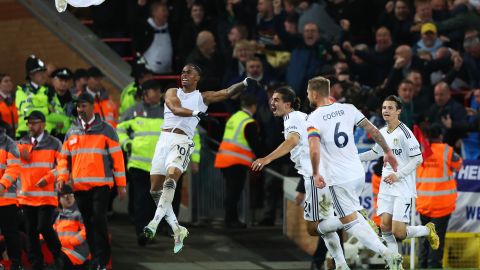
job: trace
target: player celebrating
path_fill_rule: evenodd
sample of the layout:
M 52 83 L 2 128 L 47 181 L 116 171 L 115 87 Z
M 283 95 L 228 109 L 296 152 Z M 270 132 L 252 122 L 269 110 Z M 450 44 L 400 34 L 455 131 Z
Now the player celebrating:
M 426 236 L 433 250 L 439 249 L 439 238 L 435 230 L 435 225 L 430 222 L 423 226 L 407 226 L 410 220 L 410 213 L 412 204 L 412 198 L 416 197 L 416 185 L 415 181 L 416 169 L 423 161 L 419 144 L 410 129 L 398 119 L 402 108 L 402 102 L 397 96 L 391 95 L 384 100 L 382 107 L 382 115 L 387 125 L 380 130 L 387 143 L 392 149 L 398 160 L 399 164 L 399 169 L 396 173 L 390 165 L 384 166 L 382 172 L 383 181 L 381 181 L 377 205 L 378 205 L 377 214 L 381 220 L 381 224 L 382 238 L 386 241 L 388 248 L 392 251 L 397 251 L 398 248 L 396 239 L 403 240 L 407 238 Z M 361 154 L 359 158 L 363 161 L 378 159 L 383 153 L 382 148 L 377 144 L 370 150 Z
M 364 185 L 365 172 L 358 155 L 354 140 L 353 130 L 355 126 L 364 128 L 384 151 L 384 162 L 390 164 L 395 171 L 398 164 L 392 151 L 377 128 L 365 118 L 363 114 L 351 104 L 332 103 L 329 99 L 330 91 L 330 81 L 323 77 L 317 77 L 309 80 L 307 92 L 310 104 L 317 109 L 308 117 L 308 133 L 311 163 L 315 185 L 321 188 L 328 186 L 332 199 L 334 208 L 344 226 L 345 231 L 349 234 L 355 236 L 364 246 L 381 255 L 387 262 L 390 269 L 399 269 L 402 261 L 401 255 L 397 252 L 392 252 L 383 244 L 363 217 L 356 212 L 362 209 L 359 203 L 359 195 Z
M 182 88 L 169 88 L 165 95 L 164 122 L 162 132 L 156 146 L 150 172 L 151 178 L 151 194 L 157 206 L 155 216 L 144 229 L 144 233 L 147 239 L 153 239 L 160 221 L 165 217 L 174 232 L 174 253 L 178 253 L 183 248 L 183 240 L 188 234 L 187 228 L 179 225 L 173 210 L 172 203 L 177 181 L 188 166 L 190 154 L 194 147 L 192 139 L 196 127 L 200 119 L 207 116 L 206 111 L 209 104 L 222 101 L 240 94 L 247 86 L 258 84 L 255 80 L 247 77 L 243 82 L 234 84 L 226 89 L 218 91 L 208 91 L 201 93 L 196 89 L 202 72 L 199 67 L 193 64 L 186 64 L 183 69 L 181 75 Z
M 300 107 L 300 101 L 296 96 L 294 91 L 288 87 L 282 87 L 275 90 L 271 102 L 271 107 L 274 115 L 278 117 L 283 117 L 284 121 L 284 131 L 285 141 L 266 157 L 255 160 L 252 164 L 252 170 L 259 171 L 266 165 L 290 152 L 290 156 L 299 174 L 303 176 L 306 194 L 304 205 L 304 218 L 307 222 L 307 229 L 310 235 L 315 236 L 321 236 L 324 240 L 327 247 L 335 261 L 338 269 L 350 269 L 346 263 L 341 246 L 339 236 L 335 231 L 343 227 L 338 218 L 334 217 L 330 196 L 326 190 L 320 189 L 314 186 L 310 161 L 308 157 L 308 140 L 306 124 L 307 114 L 295 110 Z M 323 234 L 317 233 L 317 225 L 325 220 L 330 223 L 329 218 L 337 220 L 332 222 L 339 226 L 330 232 Z

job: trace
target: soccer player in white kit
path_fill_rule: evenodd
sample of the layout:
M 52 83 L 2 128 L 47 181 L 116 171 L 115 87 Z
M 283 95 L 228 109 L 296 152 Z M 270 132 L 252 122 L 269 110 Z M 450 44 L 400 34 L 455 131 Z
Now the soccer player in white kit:
M 339 237 L 336 231 L 344 227 L 336 217 L 334 217 L 330 195 L 327 190 L 316 188 L 313 182 L 311 164 L 309 156 L 308 140 L 306 122 L 307 114 L 296 110 L 300 105 L 300 101 L 296 96 L 294 91 L 289 87 L 282 87 L 275 90 L 271 102 L 271 108 L 275 116 L 284 118 L 284 133 L 285 141 L 266 157 L 257 159 L 252 163 L 251 167 L 253 171 L 260 171 L 267 165 L 290 152 L 290 156 L 298 172 L 303 178 L 305 185 L 304 219 L 307 221 L 307 229 L 310 235 L 315 236 L 321 236 L 324 240 L 327 247 L 335 261 L 337 269 L 345 270 L 350 269 L 346 263 L 343 253 Z M 324 234 L 317 231 L 317 226 L 323 222 L 331 222 L 330 219 L 335 219 L 332 224 L 338 224 L 331 231 Z
M 94 5 L 98 5 L 102 4 L 105 0 L 55 0 L 55 5 L 58 12 L 64 12 L 67 8 L 68 4 L 69 4 L 75 7 L 88 7 Z
M 397 162 L 393 153 L 387 144 L 384 138 L 377 128 L 365 118 L 363 114 L 351 104 L 332 103 L 329 99 L 330 93 L 330 81 L 323 77 L 316 77 L 308 81 L 307 95 L 311 105 L 317 109 L 309 115 L 307 122 L 310 156 L 315 186 L 322 188 L 328 186 L 332 199 L 334 208 L 344 226 L 344 230 L 350 235 L 354 236 L 366 247 L 382 256 L 386 261 L 390 269 L 399 270 L 402 262 L 402 256 L 397 252 L 390 251 L 381 241 L 366 221 L 357 211 L 361 210 L 359 199 L 359 194 L 363 188 L 365 180 L 365 172 L 358 155 L 358 151 L 355 145 L 353 132 L 355 126 L 364 128 L 382 148 L 385 154 L 384 159 L 385 164 L 389 163 L 396 170 Z
M 164 217 L 174 232 L 174 253 L 178 253 L 183 247 L 183 240 L 188 234 L 188 230 L 184 227 L 179 225 L 176 217 L 173 211 L 172 204 L 177 181 L 188 166 L 190 155 L 194 148 L 193 136 L 197 125 L 200 119 L 206 116 L 206 111 L 210 103 L 223 101 L 229 98 L 238 96 L 250 84 L 257 84 L 255 80 L 247 77 L 243 82 L 237 83 L 225 89 L 217 91 L 207 91 L 202 93 L 196 88 L 202 72 L 199 67 L 193 64 L 186 64 L 183 69 L 181 75 L 182 88 L 169 88 L 165 95 L 164 123 L 161 134 L 157 142 L 154 154 L 150 173 L 151 177 L 151 195 L 157 205 L 157 209 L 154 217 L 144 229 L 144 234 L 147 239 L 153 239 L 159 223 Z
M 382 105 L 382 115 L 387 125 L 379 130 L 397 158 L 399 165 L 398 171 L 394 172 L 390 165 L 384 166 L 382 172 L 382 179 L 379 190 L 377 215 L 380 216 L 381 224 L 382 237 L 386 242 L 389 249 L 396 252 L 398 248 L 396 239 L 401 240 L 409 238 L 426 236 L 433 250 L 439 249 L 439 238 L 436 233 L 434 223 L 429 222 L 424 226 L 406 226 L 410 221 L 412 202 L 412 198 L 416 198 L 416 169 L 423 161 L 419 143 L 409 128 L 398 119 L 402 108 L 402 102 L 397 96 L 391 95 L 386 98 Z M 359 155 L 362 161 L 377 159 L 384 153 L 377 143 L 372 149 Z

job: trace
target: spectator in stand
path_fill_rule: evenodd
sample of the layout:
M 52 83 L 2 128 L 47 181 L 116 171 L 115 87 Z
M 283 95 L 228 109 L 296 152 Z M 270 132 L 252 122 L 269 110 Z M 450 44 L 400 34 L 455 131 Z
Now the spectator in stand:
M 227 63 L 229 63 L 232 61 L 233 51 L 237 43 L 248 38 L 248 30 L 246 26 L 240 24 L 238 25 L 234 25 L 230 30 L 227 36 L 228 40 L 227 46 L 224 47 L 226 48 L 222 48 L 222 53 Z
M 433 0 L 431 1 L 432 15 L 433 21 L 438 22 L 439 22 L 443 21 L 447 19 L 451 16 L 450 12 L 448 8 L 447 1 L 443 0 Z
M 432 86 L 436 84 L 440 81 L 444 81 L 449 84 L 450 87 L 455 90 L 460 89 L 468 89 L 468 75 L 465 68 L 463 68 L 463 59 L 459 53 L 447 47 L 442 47 L 437 50 L 435 57 L 436 60 L 442 59 L 451 58 L 454 64 L 447 70 L 440 70 L 433 72 L 430 76 Z
M 343 43 L 343 48 L 346 52 L 359 58 L 369 65 L 374 69 L 369 73 L 373 76 L 371 80 L 371 86 L 376 86 L 382 84 L 384 80 L 387 76 L 390 68 L 393 64 L 393 59 L 395 48 L 392 42 L 391 32 L 385 27 L 381 27 L 375 32 L 375 37 L 376 43 L 373 51 L 359 50 L 355 50 L 352 46 L 348 41 Z
M 74 84 L 70 91 L 73 96 L 77 96 L 85 91 L 87 85 L 88 77 L 88 73 L 86 69 L 80 68 L 76 70 L 75 71 L 73 75 Z
M 318 29 L 320 35 L 326 40 L 330 42 L 339 40 L 341 29 L 339 25 L 329 15 L 326 10 L 326 5 L 323 3 L 321 4 L 316 1 L 310 0 L 301 0 L 297 8 L 300 10 L 300 15 L 298 23 L 298 32 L 303 33 L 307 24 L 314 24 L 321 27 L 321 29 Z M 293 89 L 296 91 L 298 89 Z
M 146 20 L 142 20 L 138 22 L 133 35 L 133 43 L 136 51 L 143 55 L 143 56 L 149 64 L 153 72 L 160 74 L 172 73 L 174 48 L 168 22 L 169 12 L 167 5 L 160 1 L 154 1 L 151 5 L 151 17 Z
M 480 32 L 480 2 L 476 0 L 470 0 L 465 4 L 468 8 L 468 12 L 462 12 L 458 13 L 454 16 L 437 24 L 437 29 L 438 27 L 439 32 L 454 31 L 462 31 L 466 29 L 474 29 Z
M 10 75 L 6 74 L 0 74 L 0 122 L 5 129 L 6 135 L 15 140 L 15 131 L 17 127 L 18 123 L 18 113 L 13 94 L 14 90 L 14 86 L 11 79 Z
M 413 94 L 413 105 L 418 118 L 417 117 L 417 121 L 421 120 L 424 113 L 429 107 L 433 101 L 432 95 L 429 93 L 433 92 L 432 88 L 427 85 L 423 85 L 422 81 L 422 77 L 420 72 L 416 70 L 412 70 L 407 74 L 406 79 L 412 82 Z
M 189 20 L 185 23 L 184 22 L 179 34 L 178 45 L 178 49 L 176 52 L 176 56 L 185 57 L 189 55 L 195 47 L 195 40 L 199 32 L 203 31 L 207 31 L 214 32 L 214 28 L 210 20 L 206 17 L 205 13 L 204 6 L 201 2 L 193 2 L 193 3 L 190 9 L 190 16 Z M 185 59 L 180 59 L 183 66 Z
M 434 23 L 426 23 L 421 26 L 421 38 L 415 45 L 414 50 L 415 52 L 426 51 L 430 53 L 432 57 L 434 57 L 436 52 L 439 48 L 443 46 L 443 42 L 440 39 L 437 34 L 437 29 Z
M 466 110 L 467 115 L 474 118 L 467 122 L 457 122 L 453 121 L 449 114 L 442 117 L 442 123 L 444 128 L 456 130 L 464 132 L 480 132 L 480 110 L 467 107 Z M 477 103 L 480 104 L 480 89 L 473 90 L 473 95 Z
M 478 32 L 471 36 L 465 37 L 463 45 L 465 50 L 463 57 L 464 63 L 465 68 L 468 74 L 469 81 L 470 87 L 475 88 L 480 87 L 480 37 L 478 36 Z
M 246 61 L 255 55 L 256 45 L 255 41 L 241 40 L 236 42 L 233 50 L 233 56 L 232 60 L 228 64 L 224 77 L 223 81 L 223 85 L 231 85 L 228 83 L 233 81 L 237 78 L 245 73 L 246 65 Z
M 139 89 L 142 84 L 146 81 L 154 79 L 154 75 L 145 59 L 138 54 L 132 66 L 131 76 L 134 78 L 134 82 L 130 83 L 128 86 L 123 89 L 120 98 L 120 104 L 119 113 L 121 116 L 125 112 L 131 107 L 134 106 L 137 101 L 141 100 L 142 93 L 139 93 Z
M 308 80 L 314 76 L 320 73 L 322 68 L 330 57 L 329 49 L 331 50 L 330 44 L 321 38 L 318 25 L 314 23 L 308 23 L 304 25 L 303 34 L 303 43 L 293 50 L 291 54 L 291 58 L 287 68 L 286 81 L 294 90 L 297 96 L 303 101 L 306 97 L 306 89 Z
M 417 33 L 420 33 L 422 25 L 433 22 L 433 20 L 432 15 L 433 17 L 432 5 L 431 0 L 415 0 L 414 3 L 415 8 L 415 12 L 413 20 L 414 24 L 411 28 L 411 31 L 415 33 L 416 35 L 414 36 L 418 37 Z
M 451 97 L 451 91 L 448 85 L 444 82 L 441 82 L 435 85 L 434 93 L 434 97 L 435 103 L 431 105 L 429 109 L 426 114 L 426 120 L 430 123 L 435 123 L 442 124 L 441 117 L 450 117 L 453 122 L 463 125 L 467 121 L 465 108 Z M 451 128 L 444 131 L 444 142 L 449 144 L 450 146 L 454 147 L 458 139 L 459 139 L 465 134 L 463 131 L 457 130 Z
M 94 113 L 99 115 L 101 120 L 105 121 L 115 128 L 117 124 L 118 114 L 118 110 L 116 105 L 109 97 L 108 92 L 103 88 L 102 82 L 104 75 L 99 69 L 95 67 L 91 67 L 88 71 L 88 78 L 86 90 L 84 92 L 89 94 L 93 97 L 94 101 Z
M 409 2 L 406 0 L 397 0 L 388 2 L 386 6 L 385 13 L 382 14 L 380 18 L 379 25 L 387 27 L 391 33 L 395 43 L 400 45 L 405 44 L 411 45 L 414 41 L 414 36 L 411 31 L 413 21 Z
M 201 68 L 202 72 L 202 79 L 199 84 L 199 89 L 220 89 L 222 85 L 222 81 L 224 70 L 223 60 L 220 53 L 216 50 L 216 44 L 214 35 L 208 31 L 202 31 L 197 35 L 196 42 L 196 47 L 190 54 L 187 58 L 187 63 L 192 63 L 196 65 Z
M 409 127 L 411 129 L 413 129 L 413 124 L 416 123 L 416 119 L 417 115 L 415 113 L 415 107 L 413 103 L 413 84 L 411 81 L 404 79 L 400 84 L 397 91 L 398 95 L 402 102 L 402 109 L 399 118 L 399 120 Z
M 257 24 L 255 28 L 256 30 L 255 34 L 255 38 L 260 44 L 267 45 L 274 45 L 274 38 L 276 34 L 274 17 L 273 8 L 273 4 L 272 0 L 259 0 L 257 6 Z

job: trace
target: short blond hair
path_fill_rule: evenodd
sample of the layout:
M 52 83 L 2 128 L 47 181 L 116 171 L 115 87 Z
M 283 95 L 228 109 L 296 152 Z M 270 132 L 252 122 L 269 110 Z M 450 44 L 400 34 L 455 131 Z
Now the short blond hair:
M 330 94 L 330 80 L 322 76 L 318 76 L 313 78 L 308 81 L 308 89 L 312 90 L 317 92 L 324 97 L 328 97 Z

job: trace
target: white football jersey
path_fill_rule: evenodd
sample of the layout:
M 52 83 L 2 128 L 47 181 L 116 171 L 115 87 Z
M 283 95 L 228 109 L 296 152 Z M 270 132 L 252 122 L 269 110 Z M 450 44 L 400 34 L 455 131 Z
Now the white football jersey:
M 309 150 L 307 129 L 306 122 L 307 114 L 299 111 L 293 111 L 283 117 L 284 121 L 284 134 L 285 140 L 290 133 L 297 133 L 300 138 L 299 142 L 290 152 L 290 158 L 294 163 L 297 170 L 299 174 L 305 177 L 311 177 L 312 173 L 311 164 L 309 156 Z
M 307 125 L 309 136 L 313 133 L 318 133 L 320 137 L 320 173 L 325 179 L 326 183 L 330 186 L 357 180 L 365 176 L 365 172 L 358 155 L 358 151 L 355 145 L 354 136 L 354 127 L 366 118 L 357 108 L 350 104 L 332 103 L 332 104 L 319 107 L 308 116 Z
M 402 168 L 409 162 L 411 158 L 416 156 L 421 155 L 420 145 L 410 129 L 403 123 L 400 123 L 390 134 L 386 126 L 380 129 L 381 132 L 396 158 L 398 163 L 398 169 Z M 411 198 L 416 196 L 416 169 L 404 178 L 401 178 L 396 182 L 391 185 L 383 181 L 380 182 L 379 194 L 383 194 L 395 196 L 399 196 Z M 382 179 L 394 172 L 389 163 L 382 170 Z M 383 155 L 383 149 L 377 144 L 371 149 L 376 153 Z
M 190 117 L 183 117 L 174 115 L 170 109 L 165 104 L 164 109 L 164 123 L 162 127 L 164 129 L 179 129 L 183 131 L 189 138 L 193 138 L 196 126 L 197 126 L 200 118 L 192 116 Z M 182 107 L 193 111 L 197 111 L 206 112 L 208 106 L 204 104 L 202 94 L 197 90 L 189 93 L 185 93 L 181 88 L 177 88 L 177 96 L 180 100 Z

